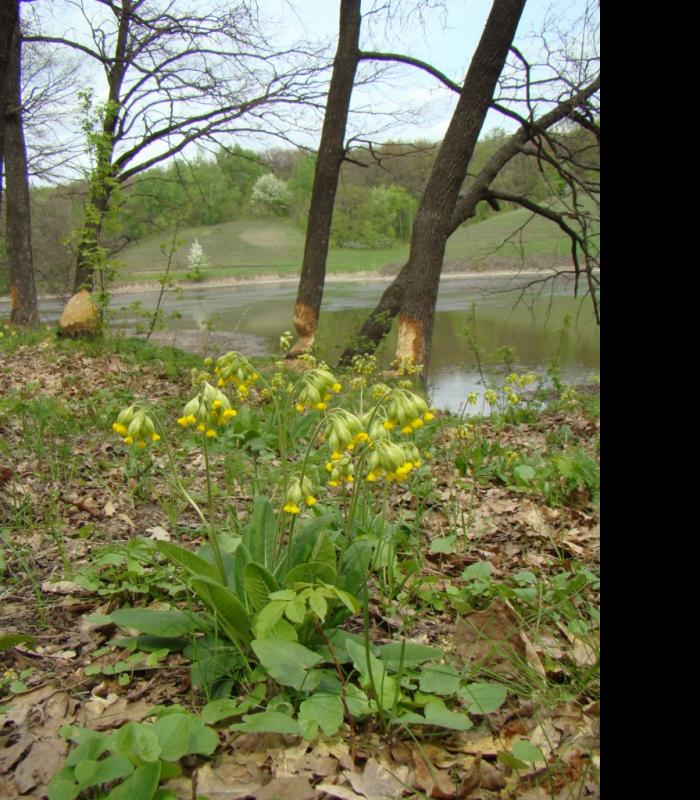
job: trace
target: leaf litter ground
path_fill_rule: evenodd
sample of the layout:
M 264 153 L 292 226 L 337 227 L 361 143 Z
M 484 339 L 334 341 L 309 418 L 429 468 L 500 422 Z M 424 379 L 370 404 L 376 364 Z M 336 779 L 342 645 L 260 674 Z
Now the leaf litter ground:
M 473 563 L 488 562 L 494 584 L 534 572 L 543 579 L 576 564 L 597 575 L 599 556 L 598 513 L 585 493 L 572 492 L 567 503 L 552 507 L 535 494 L 518 492 L 497 481 L 478 483 L 459 472 L 450 456 L 447 428 L 431 462 L 434 482 L 422 523 L 427 556 L 413 604 L 369 602 L 373 641 L 380 645 L 404 635 L 414 642 L 437 645 L 465 667 L 508 686 L 508 701 L 496 712 L 476 718 L 473 729 L 449 735 L 387 737 L 370 728 L 358 730 L 354 748 L 341 736 L 307 743 L 294 736 L 221 731 L 218 751 L 211 760 L 191 760 L 185 776 L 169 782 L 177 798 L 342 798 L 373 800 L 383 798 L 551 798 L 598 797 L 599 759 L 597 679 L 571 687 L 571 675 L 594 674 L 599 663 L 596 635 L 577 636 L 555 614 L 534 624 L 514 611 L 509 599 L 485 593 L 478 607 L 448 603 L 448 590 L 459 590 L 462 572 Z M 75 578 L 109 546 L 133 542 L 136 537 L 185 539 L 198 523 L 185 507 L 165 501 L 171 495 L 162 470 L 155 470 L 142 494 L 139 479 L 125 474 L 124 457 L 108 431 L 119 409 L 138 396 L 174 413 L 188 390 L 187 361 L 136 360 L 118 350 L 54 342 L 51 338 L 5 350 L 0 368 L 0 523 L 3 533 L 0 594 L 0 635 L 31 635 L 33 639 L 0 651 L 0 798 L 41 797 L 52 774 L 62 766 L 68 747 L 57 731 L 67 722 L 108 732 L 126 722 L 145 720 L 154 705 L 180 703 L 195 709 L 202 701 L 191 689 L 187 661 L 176 653 L 155 664 L 141 653 L 125 663 L 124 651 L 107 646 L 113 632 L 90 623 L 89 616 L 167 592 L 167 576 L 150 586 L 148 570 L 132 555 L 137 578 L 101 594 Z M 514 426 L 497 434 L 502 445 L 534 451 L 564 424 L 592 453 L 598 425 L 579 410 L 542 415 L 536 424 Z M 547 760 L 513 767 L 513 742 L 531 743 Z M 409 493 L 397 492 L 393 498 L 395 511 L 410 518 L 417 502 Z M 251 498 L 233 481 L 228 502 L 245 504 Z M 191 473 L 202 472 L 201 456 L 193 452 L 184 455 Z M 345 627 L 361 632 L 362 619 L 350 619 Z M 496 435 L 486 424 L 484 436 Z

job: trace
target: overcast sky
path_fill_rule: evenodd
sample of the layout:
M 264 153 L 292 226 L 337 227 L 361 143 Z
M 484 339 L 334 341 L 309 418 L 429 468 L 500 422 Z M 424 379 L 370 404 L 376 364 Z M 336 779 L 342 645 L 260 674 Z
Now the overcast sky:
M 384 36 L 384 25 L 369 31 L 367 23 L 363 22 L 361 47 L 365 49 L 389 50 L 411 56 L 430 63 L 458 83 L 462 82 L 482 32 L 493 0 L 444 0 L 444 10 L 430 9 L 424 13 L 422 23 L 414 14 L 405 26 L 394 25 Z M 397 81 L 384 92 L 371 91 L 379 104 L 396 102 L 399 97 L 410 103 L 418 102 L 426 104 L 425 118 L 420 125 L 403 127 L 397 131 L 403 139 L 424 138 L 437 141 L 444 135 L 456 102 L 455 94 L 427 74 L 411 67 L 397 69 Z M 265 0 L 262 4 L 279 15 L 290 39 L 313 35 L 320 41 L 337 40 L 339 3 L 331 0 Z M 569 21 L 582 15 L 587 0 L 528 0 L 515 39 L 526 50 L 531 35 L 541 30 L 545 19 L 553 14 Z M 482 133 L 498 125 L 512 130 L 516 122 L 490 111 Z M 371 0 L 363 0 L 363 13 L 372 6 Z M 360 91 L 354 95 L 359 99 Z
M 428 62 L 457 83 L 461 83 L 478 42 L 492 4 L 491 0 L 424 0 L 423 5 L 428 6 L 421 18 L 415 13 L 402 17 L 398 13 L 387 26 L 384 17 L 367 14 L 379 0 L 363 0 L 362 48 L 400 53 Z M 456 94 L 426 73 L 411 66 L 391 66 L 391 77 L 380 85 L 356 86 L 353 92 L 353 110 L 348 135 L 373 129 L 373 141 L 424 139 L 437 142 L 444 135 L 456 102 Z M 282 48 L 304 40 L 328 48 L 332 57 L 338 33 L 339 0 L 258 0 L 263 20 L 262 27 L 269 45 Z M 55 35 L 78 39 L 91 46 L 89 30 L 82 15 L 76 10 L 77 0 L 37 0 L 31 5 L 39 19 L 40 28 Z M 526 52 L 531 52 L 532 42 L 528 38 L 543 27 L 544 21 L 554 10 L 559 18 L 573 20 L 582 15 L 587 0 L 528 0 L 515 41 Z M 290 139 L 299 145 L 317 147 L 322 118 L 318 115 L 312 119 L 308 134 L 290 131 Z M 85 81 L 92 82 L 97 102 L 106 99 L 106 84 L 103 73 L 93 62 L 83 73 Z M 269 137 L 245 138 L 236 135 L 236 141 L 244 146 L 260 150 L 281 143 Z M 498 125 L 513 130 L 515 122 L 490 111 L 482 131 L 482 135 Z M 89 15 L 104 14 L 109 21 L 106 29 L 113 29 L 113 17 L 96 0 L 83 0 Z M 405 11 L 419 4 L 418 0 L 391 0 L 392 10 Z M 395 111 L 411 115 L 411 122 L 392 123 Z M 76 127 L 80 114 L 74 110 L 64 116 Z M 203 10 L 211 0 L 199 0 L 198 8 Z M 365 62 L 361 70 L 377 68 L 375 64 Z M 363 116 L 362 108 L 374 112 Z

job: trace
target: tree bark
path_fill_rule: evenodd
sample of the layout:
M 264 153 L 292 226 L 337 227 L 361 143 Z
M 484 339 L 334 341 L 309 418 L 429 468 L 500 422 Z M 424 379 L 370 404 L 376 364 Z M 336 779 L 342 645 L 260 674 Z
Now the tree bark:
M 333 68 L 313 183 L 303 261 L 293 320 L 299 338 L 287 354 L 290 359 L 313 347 L 323 294 L 333 210 L 341 165 L 345 155 L 344 140 L 353 86 L 359 60 L 359 38 L 361 23 L 361 0 L 341 0 L 338 43 Z
M 39 323 L 38 306 L 32 259 L 30 201 L 26 149 L 23 129 L 21 95 L 21 36 L 18 5 L 12 34 L 3 93 L 5 98 L 4 137 L 4 158 L 6 178 L 7 249 L 10 277 L 11 314 L 10 319 L 12 323 L 24 326 L 35 326 Z
M 85 217 L 77 247 L 77 257 L 76 268 L 73 285 L 73 292 L 76 293 L 84 288 L 92 292 L 96 279 L 95 266 L 98 260 L 97 251 L 99 244 L 104 218 L 108 210 L 111 191 L 107 185 L 98 185 L 97 178 L 90 187 L 84 209 Z
M 0 212 L 2 208 L 2 198 L 4 182 L 4 153 L 5 131 L 5 118 L 7 102 L 5 90 L 7 72 L 10 66 L 12 43 L 12 36 L 18 21 L 18 3 L 14 0 L 1 0 L 0 5 Z

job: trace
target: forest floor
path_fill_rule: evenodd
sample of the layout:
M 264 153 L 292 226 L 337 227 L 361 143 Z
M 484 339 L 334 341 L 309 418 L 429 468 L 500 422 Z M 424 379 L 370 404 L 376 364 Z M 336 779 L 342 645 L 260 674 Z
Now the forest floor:
M 249 705 L 218 718 L 182 651 L 140 648 L 124 639 L 125 629 L 104 617 L 121 608 L 186 609 L 196 604 L 179 569 L 155 550 L 160 540 L 195 549 L 205 537 L 198 517 L 175 491 L 167 451 L 191 494 L 206 499 L 203 452 L 175 423 L 192 392 L 190 370 L 203 362 L 192 354 L 128 340 L 96 342 L 61 341 L 51 334 L 13 334 L 6 327 L 0 342 L 0 798 L 45 798 L 50 779 L 63 768 L 84 784 L 54 783 L 49 797 L 217 798 L 374 800 L 407 798 L 556 800 L 599 797 L 599 642 L 598 397 L 557 385 L 555 400 L 543 409 L 523 393 L 518 403 L 489 419 L 438 414 L 415 433 L 424 462 L 406 483 L 388 484 L 382 493 L 367 484 L 363 502 L 375 497 L 383 520 L 380 546 L 370 537 L 377 517 L 369 515 L 362 536 L 375 546 L 367 605 L 342 623 L 342 631 L 365 637 L 379 658 L 387 645 L 404 641 L 433 654 L 431 672 L 408 659 L 398 667 L 373 659 L 406 697 L 404 721 L 383 712 L 347 711 L 333 734 L 305 735 L 254 728 Z M 251 416 L 240 410 L 230 433 L 211 443 L 215 523 L 229 543 L 250 519 L 255 498 L 263 492 L 280 509 L 280 452 L 261 430 L 270 413 L 263 393 L 250 392 Z M 66 724 L 109 734 L 133 723 L 150 724 L 166 706 L 199 713 L 215 733 L 215 750 L 187 752 L 169 773 L 164 767 L 149 790 L 127 790 L 128 781 L 167 759 L 142 755 L 103 783 L 84 777 L 107 762 L 68 744 Z M 134 401 L 148 402 L 163 423 L 164 440 L 149 447 L 146 462 L 110 430 L 120 411 Z M 294 726 L 302 693 L 273 672 L 260 682 L 269 714 L 285 712 Z M 347 494 L 327 487 L 302 517 L 342 520 L 349 504 Z M 357 680 L 349 656 L 334 667 L 355 693 L 372 698 L 372 686 Z M 255 366 L 270 378 L 281 369 L 268 358 Z M 228 694 L 240 700 L 251 687 L 228 682 Z M 308 428 L 298 427 L 297 443 L 315 445 Z M 247 424 L 262 443 L 245 451 Z M 336 550 L 345 546 L 340 522 L 333 533 Z M 299 464 L 299 451 L 290 447 L 290 464 Z M 319 475 L 328 456 L 318 455 Z

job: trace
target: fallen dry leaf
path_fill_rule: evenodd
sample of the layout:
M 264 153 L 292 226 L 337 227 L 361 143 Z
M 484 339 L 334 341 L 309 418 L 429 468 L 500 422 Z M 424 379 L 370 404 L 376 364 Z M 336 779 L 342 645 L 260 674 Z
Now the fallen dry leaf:
M 375 758 L 369 758 L 362 773 L 348 772 L 344 773 L 354 790 L 365 796 L 369 800 L 398 800 L 406 788 L 409 771 L 408 767 L 398 765 L 391 771 L 381 764 Z
M 237 763 L 227 756 L 210 763 L 204 764 L 195 774 L 197 795 L 205 796 L 212 800 L 237 800 L 252 796 L 261 788 L 261 781 L 254 779 L 245 767 Z M 164 782 L 162 788 L 174 791 L 179 800 L 190 800 L 195 794 L 193 787 L 193 780 L 184 776 Z
M 111 695 L 106 698 L 95 697 L 82 706 L 79 713 L 79 724 L 98 730 L 109 730 L 131 721 L 140 721 L 149 716 L 152 710 L 152 704 L 142 700 L 138 701 L 130 701 L 124 696 L 114 699 Z
M 497 767 L 483 760 L 481 762 L 481 772 L 480 787 L 490 791 L 499 791 L 507 786 L 506 778 L 502 771 Z
M 320 792 L 313 788 L 308 778 L 299 776 L 294 777 L 275 778 L 267 784 L 255 792 L 255 796 L 256 800 L 280 800 L 282 797 L 285 800 L 316 800 L 321 796 Z
M 337 785 L 327 782 L 323 782 L 318 784 L 316 788 L 320 791 L 324 792 L 332 798 L 338 798 L 338 800 L 367 800 L 364 795 L 358 794 L 346 785 Z
M 506 745 L 501 739 L 497 739 L 492 736 L 474 731 L 468 731 L 460 734 L 459 745 L 460 752 L 473 755 L 480 754 L 486 757 L 497 757 L 498 753 L 507 749 Z
M 273 776 L 281 778 L 298 776 L 311 777 L 328 777 L 337 773 L 339 768 L 338 760 L 331 756 L 323 754 L 315 749 L 309 750 L 308 744 L 304 743 L 302 745 L 274 752 L 272 755 L 270 768 Z
M 467 773 L 462 778 L 457 796 L 458 800 L 462 800 L 468 797 L 475 789 L 479 787 L 481 780 L 481 754 L 477 754 L 471 767 Z
M 71 581 L 66 580 L 64 581 L 56 581 L 58 582 L 45 581 L 41 583 L 41 590 L 46 593 L 61 594 L 61 595 L 80 594 L 90 594 L 90 591 L 76 583 Z
M 521 659 L 525 659 L 526 647 L 520 633 L 520 620 L 513 610 L 499 599 L 495 599 L 487 609 L 473 612 L 457 621 L 454 632 L 455 650 L 465 661 L 478 667 L 503 661 L 514 655 Z
M 543 720 L 537 724 L 530 736 L 530 743 L 541 750 L 547 760 L 552 753 L 558 746 L 561 740 L 561 732 L 554 727 L 553 723 L 549 720 Z
M 12 774 L 7 776 L 6 780 L 18 794 L 24 795 L 36 787 L 43 787 L 51 777 L 63 764 L 68 748 L 67 743 L 58 736 L 58 730 L 62 725 L 72 723 L 75 719 L 76 702 L 66 693 L 53 686 L 42 686 L 35 690 L 13 697 L 8 711 L 0 715 L 0 775 L 7 775 L 12 769 Z
M 592 666 L 596 663 L 598 656 L 595 644 L 591 641 L 584 641 L 572 635 L 570 638 L 572 648 L 569 655 L 576 665 L 580 667 Z
M 415 786 L 431 797 L 448 800 L 456 796 L 456 787 L 448 772 L 439 769 L 430 761 L 425 753 L 421 753 L 421 748 L 414 746 L 412 750 L 415 773 Z

